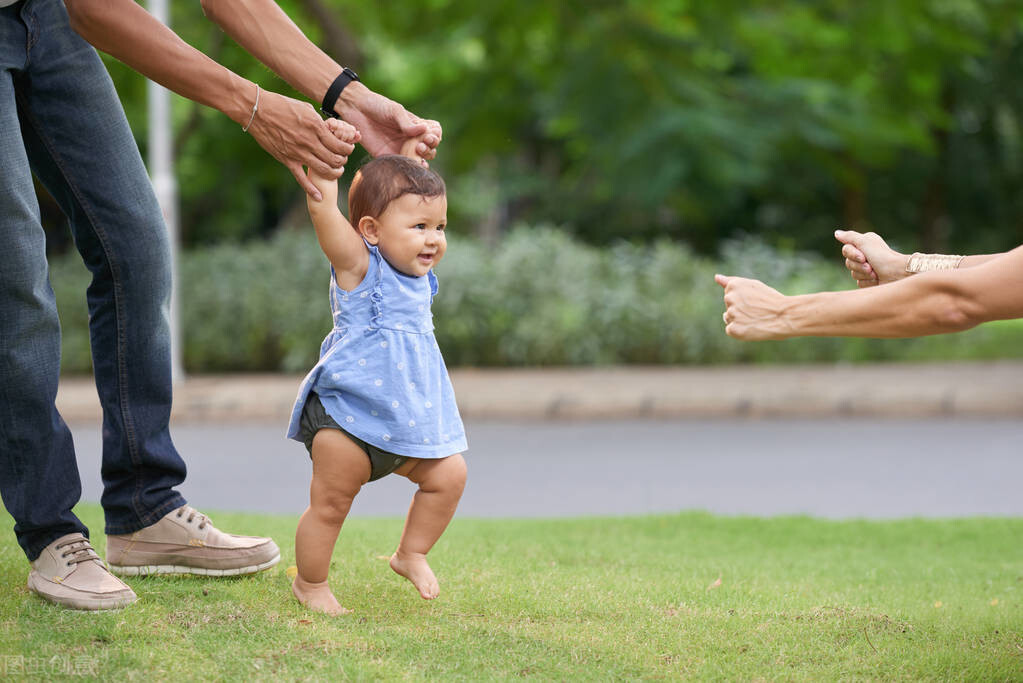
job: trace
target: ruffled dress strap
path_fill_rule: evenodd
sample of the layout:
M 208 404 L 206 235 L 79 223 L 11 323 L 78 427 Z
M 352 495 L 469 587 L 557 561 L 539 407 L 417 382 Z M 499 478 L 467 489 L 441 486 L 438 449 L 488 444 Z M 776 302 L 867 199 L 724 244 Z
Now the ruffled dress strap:
M 432 297 L 435 297 L 437 295 L 439 288 L 438 279 L 433 270 L 432 269 L 427 272 L 430 285 L 431 295 L 431 304 L 432 302 Z
M 370 296 L 372 304 L 372 315 L 370 321 L 370 329 L 378 329 L 383 326 L 384 314 L 384 308 L 383 279 L 384 267 L 383 258 L 377 247 L 367 244 L 370 252 L 370 270 L 374 272 L 374 279 Z M 367 278 L 371 276 L 367 270 Z

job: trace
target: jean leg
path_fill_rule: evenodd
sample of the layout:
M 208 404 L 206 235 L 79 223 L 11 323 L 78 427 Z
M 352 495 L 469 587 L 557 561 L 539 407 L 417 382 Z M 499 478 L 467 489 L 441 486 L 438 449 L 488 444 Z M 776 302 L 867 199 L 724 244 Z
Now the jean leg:
M 33 169 L 69 218 L 76 245 L 93 277 L 87 293 L 94 372 L 103 412 L 103 498 L 107 533 L 123 534 L 148 526 L 186 501 L 173 489 L 185 479 L 186 468 L 169 435 L 171 396 L 169 305 L 171 277 L 168 238 L 162 215 L 113 85 L 95 50 L 71 30 L 62 2 L 29 2 L 25 9 L 29 24 L 38 29 L 38 40 L 31 49 L 25 86 L 18 90 L 23 137 Z
M 82 493 L 71 433 L 54 406 L 58 383 L 60 356 L 60 330 L 55 299 L 49 283 L 45 244 L 28 158 L 20 135 L 15 97 L 15 80 L 25 55 L 25 31 L 16 16 L 9 11 L 0 13 L 0 143 L 0 242 L 5 250 L 0 268 L 0 496 L 14 519 L 17 540 L 31 561 L 35 559 L 43 548 L 61 535 L 78 532 L 88 535 L 88 530 L 71 512 Z

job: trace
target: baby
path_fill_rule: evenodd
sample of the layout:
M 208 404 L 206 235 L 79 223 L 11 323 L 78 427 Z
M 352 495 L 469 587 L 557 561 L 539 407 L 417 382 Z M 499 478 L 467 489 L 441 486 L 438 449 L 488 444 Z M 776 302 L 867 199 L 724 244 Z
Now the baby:
M 323 196 L 322 202 L 308 198 L 308 209 L 321 246 L 331 265 L 330 300 L 334 327 L 322 343 L 319 361 L 302 383 L 289 426 L 288 437 L 304 442 L 312 458 L 311 502 L 299 521 L 296 536 L 297 575 L 291 588 L 299 601 L 310 609 L 336 615 L 351 612 L 339 604 L 326 581 L 333 548 L 354 498 L 364 484 L 395 472 L 417 485 L 396 552 L 390 558 L 391 569 L 411 582 L 425 600 L 439 595 L 439 584 L 425 557 L 452 519 L 466 481 L 466 465 L 461 453 L 468 447 L 448 374 L 433 333 L 431 304 L 438 287 L 433 269 L 446 253 L 446 189 L 442 178 L 419 162 L 397 154 L 368 161 L 356 174 L 349 192 L 349 222 L 337 207 L 337 182 L 308 174 Z

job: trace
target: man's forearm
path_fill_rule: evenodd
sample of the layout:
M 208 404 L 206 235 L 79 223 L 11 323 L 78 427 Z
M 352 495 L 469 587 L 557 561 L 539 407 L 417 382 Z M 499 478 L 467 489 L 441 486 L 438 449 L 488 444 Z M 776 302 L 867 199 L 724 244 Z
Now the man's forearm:
M 189 45 L 132 0 L 65 0 L 73 28 L 96 48 L 111 55 L 152 80 L 187 98 L 219 110 L 243 126 L 250 117 L 256 94 L 256 85 L 220 65 Z
M 342 66 L 311 42 L 301 30 L 273 0 L 202 0 L 202 6 L 206 16 L 220 27 L 251 54 L 318 105 L 332 82 L 341 72 Z M 342 95 L 347 98 L 355 97 L 363 87 L 358 82 L 348 85 Z

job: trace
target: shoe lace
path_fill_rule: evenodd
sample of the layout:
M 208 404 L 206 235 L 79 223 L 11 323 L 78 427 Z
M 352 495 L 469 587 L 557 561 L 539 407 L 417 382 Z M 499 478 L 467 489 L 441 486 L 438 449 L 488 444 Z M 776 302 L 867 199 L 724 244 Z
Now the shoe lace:
M 185 505 L 177 510 L 177 517 L 180 518 L 187 514 L 188 516 L 186 521 L 190 524 L 197 518 L 199 519 L 198 526 L 199 529 L 204 529 L 206 524 L 212 524 L 212 523 L 207 516 L 191 507 L 192 506 Z
M 61 558 L 66 559 L 68 566 L 92 560 L 102 560 L 92 547 L 88 540 L 84 539 L 75 539 L 75 540 L 56 545 L 54 550 L 68 549 L 61 553 Z

